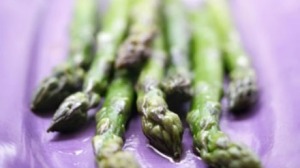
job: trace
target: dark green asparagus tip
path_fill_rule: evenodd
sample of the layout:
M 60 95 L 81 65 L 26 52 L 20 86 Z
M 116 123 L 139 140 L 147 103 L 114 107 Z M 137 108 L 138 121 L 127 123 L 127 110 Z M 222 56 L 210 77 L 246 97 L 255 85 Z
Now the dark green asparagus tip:
M 170 100 L 172 102 L 181 102 L 186 101 L 190 99 L 192 95 L 191 85 L 191 81 L 189 78 L 179 74 L 173 76 L 169 76 L 162 82 L 161 87 L 166 94 L 169 101 Z
M 57 109 L 60 104 L 66 97 L 80 89 L 82 85 L 82 83 L 84 76 L 84 72 L 83 70 L 79 68 L 77 69 L 73 69 L 69 66 L 62 66 L 58 69 L 57 69 L 55 73 L 51 76 L 42 81 L 42 82 L 35 92 L 35 93 L 32 98 L 31 106 L 31 110 L 35 112 L 40 112 L 51 111 Z
M 193 133 L 194 144 L 197 151 L 200 155 L 203 160 L 211 166 L 218 168 L 262 168 L 261 164 L 257 156 L 250 151 L 247 147 L 236 144 L 231 141 L 228 136 L 219 129 L 218 119 L 217 119 L 221 112 L 221 105 L 218 103 L 209 102 L 204 106 L 200 107 L 200 108 L 190 112 L 187 117 L 187 121 L 189 122 L 191 129 Z M 206 110 L 200 113 L 204 115 L 200 115 L 199 110 Z
M 117 69 L 124 69 L 122 68 L 128 69 L 128 68 L 132 69 L 140 67 L 143 62 L 151 55 L 151 51 L 149 47 L 149 46 L 153 38 L 154 38 L 153 33 L 148 33 L 150 34 L 140 34 L 133 36 L 129 37 L 123 44 L 120 48 L 116 61 L 115 65 Z
M 151 145 L 152 145 L 160 151 L 166 154 L 172 156 L 176 161 L 180 158 L 182 150 L 181 145 L 182 134 L 182 130 L 181 126 L 177 125 L 170 120 L 177 118 L 172 116 L 162 118 L 160 122 L 163 123 L 169 123 L 167 124 L 162 125 L 152 121 L 143 116 L 142 121 L 143 131 L 145 135 L 149 140 Z
M 228 92 L 227 97 L 228 95 L 229 107 L 230 111 L 238 112 L 242 110 L 245 110 L 251 107 L 257 101 L 258 95 L 258 91 L 256 82 L 256 78 L 254 73 L 253 70 L 244 70 L 238 73 L 233 72 L 231 75 L 231 79 L 232 79 L 229 85 Z
M 91 96 L 82 92 L 78 92 L 68 97 L 60 106 L 54 115 L 53 120 L 50 126 L 47 131 L 48 132 L 52 132 L 56 131 L 61 132 L 69 132 L 74 131 L 80 128 L 87 120 L 87 112 L 91 106 Z
M 161 96 L 155 96 L 156 94 L 151 95 L 153 96 L 149 95 L 149 99 L 144 101 L 144 114 L 142 118 L 142 126 L 144 134 L 146 135 L 152 145 L 162 152 L 171 156 L 175 159 L 179 159 L 182 151 L 181 144 L 182 137 L 183 131 L 182 124 L 178 115 L 168 110 L 165 102 Z
M 210 165 L 215 167 L 234 168 L 262 168 L 261 164 L 257 156 L 252 153 L 244 146 L 239 145 L 231 142 L 227 136 L 223 133 L 214 129 L 210 129 L 210 130 L 198 133 L 196 138 L 201 140 L 203 144 L 201 145 L 196 145 L 201 148 L 196 148 L 200 154 L 202 159 L 206 161 Z

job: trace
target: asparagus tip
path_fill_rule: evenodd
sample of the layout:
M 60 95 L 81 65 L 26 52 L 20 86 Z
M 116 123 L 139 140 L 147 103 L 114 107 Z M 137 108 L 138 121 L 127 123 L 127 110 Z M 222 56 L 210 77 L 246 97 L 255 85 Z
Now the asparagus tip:
M 46 129 L 47 133 L 56 131 L 55 127 L 55 123 L 51 123 L 47 130 Z
M 65 82 L 64 80 L 60 81 L 55 77 L 49 77 L 42 81 L 42 82 L 38 88 L 36 90 L 32 98 L 31 105 L 31 110 L 35 112 L 44 111 L 47 109 L 50 109 L 51 111 L 51 107 L 58 106 L 57 103 L 54 98 L 59 96 L 57 96 L 57 95 L 62 88 L 63 83 Z
M 227 95 L 229 103 L 229 109 L 234 112 L 238 112 L 242 110 L 249 109 L 252 105 L 256 103 L 258 95 L 258 91 L 256 83 L 256 80 L 254 75 L 248 74 L 250 75 L 240 76 L 234 77 L 232 81 L 230 82 Z
M 164 91 L 169 99 L 173 102 L 173 100 L 176 100 L 178 102 L 186 101 L 186 100 L 190 99 L 192 94 L 191 89 L 191 81 L 188 77 L 178 74 L 173 76 L 169 76 L 162 82 L 161 86 Z
M 139 34 L 137 35 L 133 35 L 125 41 L 118 51 L 118 56 L 116 60 L 116 64 L 115 65 L 117 69 L 130 68 L 136 68 L 140 66 L 150 55 L 150 51 L 149 44 L 150 42 L 153 38 L 153 34 L 145 35 Z
M 64 99 L 71 94 L 80 88 L 83 80 L 84 75 L 84 71 L 80 68 L 76 69 L 71 69 L 69 66 L 65 65 L 61 65 L 54 71 L 56 72 L 42 81 L 42 82 L 36 90 L 32 98 L 31 105 L 31 110 L 35 112 L 39 112 L 55 110 Z
M 206 131 L 197 133 L 197 139 L 201 139 L 201 143 L 196 145 L 199 153 L 203 160 L 205 160 L 209 164 L 216 167 L 226 167 L 231 168 L 235 167 L 244 168 L 261 168 L 261 164 L 257 156 L 251 152 L 248 148 L 242 145 L 232 142 L 229 137 L 220 131 L 213 129 L 211 129 Z
M 55 131 L 62 132 L 68 132 L 73 131 L 77 129 L 83 125 L 86 122 L 87 118 L 87 111 L 89 107 L 89 101 L 86 94 L 85 94 L 81 92 L 78 92 L 68 97 L 60 106 L 54 115 L 53 120 L 50 126 L 47 130 L 47 132 L 51 132 Z
M 183 132 L 182 124 L 180 120 L 178 115 L 168 110 L 166 110 L 164 115 L 160 115 L 156 113 L 155 115 L 151 115 L 151 112 L 147 114 L 149 115 L 147 116 L 143 116 L 142 119 L 143 132 L 149 139 L 151 144 L 156 148 L 166 154 L 170 155 L 175 159 L 181 158 L 180 157 L 182 149 L 181 147 L 181 143 Z M 153 109 L 149 108 L 150 111 L 155 111 L 155 109 Z M 159 110 L 162 108 L 156 108 L 156 110 Z

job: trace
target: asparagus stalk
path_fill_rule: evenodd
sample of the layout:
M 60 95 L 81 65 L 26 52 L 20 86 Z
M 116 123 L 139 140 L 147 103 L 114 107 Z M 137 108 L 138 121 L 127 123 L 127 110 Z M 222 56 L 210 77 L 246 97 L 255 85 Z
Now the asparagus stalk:
M 191 97 L 191 79 L 189 59 L 189 47 L 191 36 L 187 21 L 186 12 L 180 0 L 165 0 L 164 7 L 166 28 L 168 43 L 169 53 L 171 57 L 171 64 L 168 70 L 166 81 L 165 79 L 162 84 L 162 88 L 167 95 L 168 99 L 173 100 L 179 101 L 179 102 L 187 100 Z
M 229 107 L 231 111 L 241 111 L 250 108 L 257 100 L 257 95 L 258 91 L 255 72 L 253 68 L 250 60 L 241 43 L 239 35 L 233 24 L 231 22 L 227 5 L 225 0 L 210 0 L 207 1 L 209 9 L 222 40 L 223 45 L 225 65 L 229 72 L 230 82 L 227 95 L 229 103 Z
M 135 168 L 140 167 L 130 153 L 122 151 L 123 141 L 122 137 L 125 131 L 125 126 L 131 114 L 132 105 L 134 98 L 134 89 L 132 81 L 131 81 L 127 72 L 123 73 L 119 72 L 119 75 L 116 76 L 110 86 L 106 95 L 105 103 L 103 105 L 100 111 L 96 112 L 96 124 L 97 122 L 96 134 L 93 139 L 93 146 L 96 157 L 97 157 L 98 167 L 105 168 L 119 168 L 126 167 Z
M 135 4 L 131 14 L 131 22 L 132 26 L 130 27 L 130 31 L 129 35 L 119 50 L 115 65 L 117 69 L 131 68 L 135 68 L 139 67 L 150 54 L 150 50 L 154 37 L 156 33 L 157 25 L 158 9 L 160 5 L 160 0 L 139 0 L 134 2 Z
M 223 72 L 222 61 L 218 36 L 209 21 L 210 17 L 205 10 L 201 12 L 198 11 L 192 12 L 192 21 L 194 29 L 193 40 L 193 50 L 192 61 L 194 65 L 195 78 L 193 83 L 194 95 L 192 101 L 191 110 L 187 115 L 187 121 L 190 127 L 193 136 L 195 148 L 199 153 L 203 160 L 211 166 L 225 168 L 257 168 L 261 167 L 260 163 L 256 156 L 249 151 L 246 147 L 237 144 L 231 141 L 227 135 L 220 130 L 219 121 L 221 110 L 221 105 L 220 100 L 222 96 Z
M 163 39 L 161 35 L 157 35 L 154 42 L 153 53 L 143 69 L 142 70 L 138 80 L 137 87 L 137 107 L 142 116 L 142 128 L 144 133 L 149 140 L 152 145 L 164 153 L 171 155 L 176 159 L 180 157 L 181 151 L 181 143 L 183 130 L 181 122 L 179 116 L 168 109 L 168 106 L 165 100 L 165 96 L 164 92 L 160 89 L 159 84 L 163 78 L 166 61 L 167 57 L 166 56 Z
M 87 111 L 92 108 L 99 104 L 101 96 L 105 90 L 109 82 L 110 74 L 112 68 L 116 53 L 118 47 L 125 35 L 128 23 L 129 1 L 119 0 L 113 0 L 109 9 L 103 19 L 103 24 L 102 31 L 98 35 L 98 46 L 97 50 L 96 57 L 85 77 L 82 91 L 73 94 L 66 98 L 60 106 L 54 115 L 53 120 L 50 126 L 47 131 L 53 131 L 66 132 L 75 130 L 82 126 L 86 122 L 87 118 Z
M 37 88 L 32 98 L 31 107 L 32 111 L 38 112 L 42 112 L 49 111 L 56 109 L 59 105 L 66 97 L 75 92 L 79 90 L 82 86 L 83 81 L 85 72 L 89 67 L 91 63 L 94 56 L 93 52 L 93 47 L 94 39 L 93 37 L 96 32 L 95 24 L 97 12 L 96 4 L 97 4 L 95 0 L 77 0 L 75 6 L 74 13 L 74 17 L 71 26 L 71 30 L 70 51 L 68 59 L 63 63 L 55 68 L 51 74 L 43 80 Z

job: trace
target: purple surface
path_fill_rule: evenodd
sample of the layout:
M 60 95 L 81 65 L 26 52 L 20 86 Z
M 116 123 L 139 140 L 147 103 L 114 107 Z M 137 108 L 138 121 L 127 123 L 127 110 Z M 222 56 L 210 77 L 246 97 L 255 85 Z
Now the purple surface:
M 50 72 L 53 66 L 63 60 L 67 53 L 68 43 L 67 30 L 71 12 L 71 0 L 54 0 L 50 1 L 40 0 L 0 0 L 0 84 L 1 88 L 0 101 L 0 168 L 7 168 L 40 168 L 67 167 L 90 168 L 95 167 L 90 141 L 95 129 L 93 121 L 77 134 L 62 136 L 55 133 L 47 134 L 45 131 L 52 116 L 37 116 L 31 113 L 28 108 L 31 92 L 38 82 Z M 261 90 L 260 102 L 257 108 L 251 116 L 239 118 L 234 117 L 224 111 L 221 122 L 222 129 L 228 133 L 235 140 L 249 145 L 260 157 L 265 168 L 300 168 L 300 125 L 299 121 L 300 113 L 300 107 L 298 100 L 300 93 L 300 62 L 299 58 L 300 52 L 300 2 L 296 0 L 245 0 L 241 1 L 233 0 L 232 7 L 236 22 L 240 31 L 245 45 L 252 57 L 257 71 Z M 199 158 L 194 155 L 191 149 L 192 144 L 190 132 L 185 128 L 184 139 L 184 159 L 179 163 L 173 164 L 167 159 L 159 156 L 147 145 L 147 141 L 142 135 L 139 118 L 135 117 L 130 124 L 126 135 L 127 139 L 125 146 L 127 150 L 133 151 L 145 168 L 158 167 L 187 167 L 192 168 L 197 167 L 202 168 L 206 167 Z

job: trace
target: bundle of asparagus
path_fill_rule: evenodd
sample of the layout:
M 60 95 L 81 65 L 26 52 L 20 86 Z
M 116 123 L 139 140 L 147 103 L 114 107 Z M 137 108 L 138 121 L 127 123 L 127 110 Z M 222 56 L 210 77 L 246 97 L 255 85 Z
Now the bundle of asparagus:
M 169 110 L 166 99 L 173 99 L 168 103 L 181 103 L 191 99 L 191 108 L 187 115 L 187 119 L 194 141 L 194 145 L 202 160 L 211 166 L 223 168 L 258 168 L 262 167 L 257 157 L 246 147 L 233 142 L 220 128 L 219 123 L 221 111 L 221 105 L 220 101 L 223 95 L 223 81 L 225 68 L 229 71 L 231 81 L 228 92 L 229 108 L 233 111 L 240 111 L 253 105 L 257 97 L 257 91 L 256 80 L 253 68 L 240 43 L 238 34 L 230 22 L 225 0 L 208 0 L 204 9 L 191 11 L 191 16 L 189 21 L 185 9 L 180 0 L 113 0 L 107 12 L 102 19 L 102 30 L 97 35 L 97 45 L 94 59 L 92 50 L 97 27 L 95 19 L 97 6 L 94 0 L 77 0 L 74 21 L 71 28 L 71 54 L 67 61 L 61 65 L 47 78 L 43 82 L 34 95 L 31 110 L 40 112 L 57 109 L 48 131 L 69 132 L 80 128 L 87 120 L 87 111 L 100 103 L 100 97 L 105 94 L 105 101 L 101 108 L 96 114 L 96 132 L 92 142 L 98 168 L 122 168 L 129 167 L 136 168 L 140 167 L 138 161 L 128 152 L 122 150 L 123 142 L 126 125 L 130 118 L 133 104 L 136 100 L 137 109 L 141 116 L 143 132 L 151 144 L 160 151 L 171 156 L 175 159 L 179 159 L 182 153 L 182 140 L 183 128 L 179 115 Z M 138 96 L 135 100 L 135 91 Z M 224 51 L 224 59 L 221 58 Z
M 84 83 L 82 91 L 73 94 L 66 98 L 60 106 L 54 115 L 53 120 L 50 126 L 47 131 L 52 131 L 67 132 L 75 130 L 82 126 L 87 120 L 87 111 L 92 108 L 98 105 L 100 101 L 100 97 L 106 89 L 109 82 L 109 80 L 114 61 L 115 56 L 117 52 L 118 46 L 122 41 L 126 33 L 126 30 L 128 25 L 129 1 L 119 0 L 114 0 L 111 5 L 104 17 L 102 25 L 102 31 L 97 34 L 98 45 L 96 55 L 96 57 L 92 64 L 90 69 L 87 73 L 84 79 Z
M 94 0 L 77 0 L 75 4 L 74 17 L 71 25 L 70 32 L 71 39 L 70 42 L 70 50 L 68 59 L 63 63 L 55 68 L 52 73 L 42 81 L 36 90 L 32 98 L 31 110 L 39 113 L 42 112 L 55 110 L 66 97 L 75 92 L 79 90 L 82 86 L 83 81 L 85 73 L 89 68 L 94 56 L 93 48 L 94 44 L 94 37 L 96 30 L 97 2 Z

